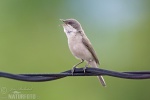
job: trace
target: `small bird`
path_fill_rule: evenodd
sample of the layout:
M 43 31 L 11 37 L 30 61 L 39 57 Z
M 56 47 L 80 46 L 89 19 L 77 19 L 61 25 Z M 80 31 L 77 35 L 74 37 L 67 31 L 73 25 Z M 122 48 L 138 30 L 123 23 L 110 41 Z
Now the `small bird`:
M 89 64 L 92 67 L 98 68 L 99 63 L 100 64 L 97 56 L 95 51 L 94 50 L 90 41 L 87 37 L 82 28 L 82 27 L 78 21 L 74 19 L 65 19 L 67 20 L 60 19 L 63 23 L 62 25 L 64 29 L 64 33 L 65 32 L 68 39 L 68 45 L 71 52 L 76 58 L 81 60 L 81 62 L 80 62 L 73 67 L 72 72 L 73 73 L 76 67 L 77 66 L 85 61 L 87 62 L 87 65 L 85 67 L 84 72 L 86 68 Z M 98 76 L 98 78 L 103 86 L 106 86 L 106 84 L 102 76 Z

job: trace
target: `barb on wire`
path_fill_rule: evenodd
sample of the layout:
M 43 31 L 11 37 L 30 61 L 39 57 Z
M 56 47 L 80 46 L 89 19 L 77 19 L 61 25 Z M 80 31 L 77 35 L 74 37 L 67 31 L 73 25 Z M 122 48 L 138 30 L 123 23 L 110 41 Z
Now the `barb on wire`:
M 5 72 L 0 72 L 0 77 L 12 79 L 17 80 L 24 81 L 33 82 L 37 82 L 50 81 L 62 78 L 69 76 L 98 76 L 101 75 L 105 76 L 109 76 L 121 78 L 130 79 L 150 79 L 150 71 L 144 71 L 128 72 L 119 72 L 102 69 L 96 68 L 86 68 L 86 71 L 84 72 L 83 68 L 76 68 L 74 73 L 73 74 L 73 75 L 72 74 L 71 70 L 68 70 L 60 73 L 52 74 L 13 74 Z

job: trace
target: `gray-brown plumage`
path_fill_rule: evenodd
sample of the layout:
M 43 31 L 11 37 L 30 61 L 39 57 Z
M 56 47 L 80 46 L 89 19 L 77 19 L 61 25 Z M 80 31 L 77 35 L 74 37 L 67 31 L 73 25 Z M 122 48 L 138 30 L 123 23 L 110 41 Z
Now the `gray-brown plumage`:
M 73 19 L 67 19 L 65 20 L 61 20 L 65 23 L 63 24 L 64 32 L 65 32 L 68 39 L 68 45 L 71 52 L 75 57 L 81 60 L 82 61 L 74 66 L 75 67 L 81 63 L 85 60 L 89 66 L 97 68 L 99 64 L 99 61 L 95 51 L 94 50 L 91 43 L 85 34 L 83 29 L 82 28 L 80 24 L 77 20 Z M 106 86 L 106 84 L 102 76 L 98 76 L 98 77 L 100 81 L 103 86 Z

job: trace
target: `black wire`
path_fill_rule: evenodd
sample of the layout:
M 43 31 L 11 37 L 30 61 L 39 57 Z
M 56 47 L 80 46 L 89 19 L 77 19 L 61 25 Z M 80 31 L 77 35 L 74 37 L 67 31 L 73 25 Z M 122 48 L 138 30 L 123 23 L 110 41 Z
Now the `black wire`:
M 102 69 L 96 68 L 87 68 L 85 73 L 84 74 L 83 68 L 76 68 L 74 73 L 72 74 L 71 70 L 68 70 L 60 73 L 52 74 L 13 74 L 5 72 L 0 72 L 0 77 L 12 79 L 17 80 L 24 81 L 33 82 L 37 82 L 50 81 L 62 78 L 69 76 L 97 76 L 101 75 L 105 76 L 109 76 L 121 78 L 130 79 L 150 79 L 150 71 L 144 71 L 128 72 L 119 72 Z

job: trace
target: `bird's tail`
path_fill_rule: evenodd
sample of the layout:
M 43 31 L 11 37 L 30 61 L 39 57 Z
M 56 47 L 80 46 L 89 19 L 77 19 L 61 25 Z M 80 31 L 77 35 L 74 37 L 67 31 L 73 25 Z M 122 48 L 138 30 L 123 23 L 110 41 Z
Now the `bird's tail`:
M 100 82 L 103 86 L 107 86 L 106 85 L 104 78 L 101 76 L 97 76 Z M 98 66 L 95 61 L 93 61 L 89 63 L 91 66 L 92 67 L 98 68 Z
M 97 76 L 101 84 L 105 87 L 106 85 L 104 78 L 101 76 Z

